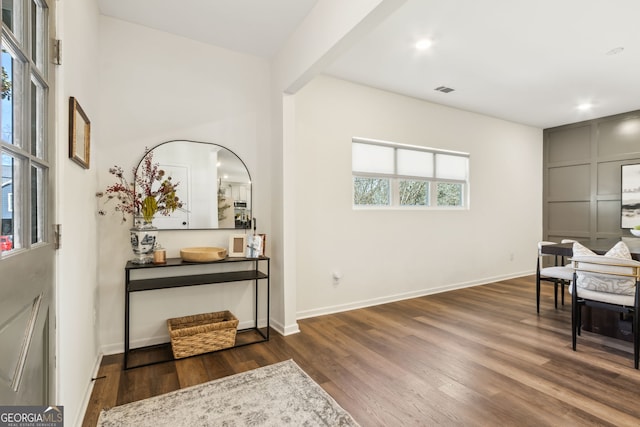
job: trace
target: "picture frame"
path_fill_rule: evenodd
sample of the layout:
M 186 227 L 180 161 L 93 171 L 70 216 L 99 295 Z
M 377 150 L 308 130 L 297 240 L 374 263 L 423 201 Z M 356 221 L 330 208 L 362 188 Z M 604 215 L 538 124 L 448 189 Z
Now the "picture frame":
M 89 170 L 90 164 L 90 120 L 75 97 L 69 97 L 69 158 L 84 168 Z
M 229 244 L 228 257 L 244 257 L 247 244 L 246 235 L 242 234 L 237 234 L 229 236 Z
M 631 229 L 640 224 L 640 164 L 621 165 L 621 229 Z
M 247 241 L 246 258 L 258 258 L 263 256 L 263 241 L 262 235 L 255 234 L 247 236 Z
M 260 256 L 263 257 L 267 256 L 266 255 L 266 238 L 267 238 L 266 234 L 260 234 L 258 235 L 262 237 L 262 244 Z

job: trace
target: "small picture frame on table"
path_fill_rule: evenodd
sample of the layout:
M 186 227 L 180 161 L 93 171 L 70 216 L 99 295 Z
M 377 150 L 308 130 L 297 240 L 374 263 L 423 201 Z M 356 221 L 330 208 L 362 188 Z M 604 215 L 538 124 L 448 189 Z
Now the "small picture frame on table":
M 247 239 L 247 243 L 246 258 L 258 258 L 263 255 L 263 244 L 262 235 L 253 234 L 255 235 L 249 235 Z
M 266 256 L 266 234 L 260 234 L 258 235 L 262 237 L 262 246 L 260 256 Z
M 229 244 L 228 257 L 244 257 L 247 244 L 246 235 L 242 234 L 232 235 L 229 238 Z

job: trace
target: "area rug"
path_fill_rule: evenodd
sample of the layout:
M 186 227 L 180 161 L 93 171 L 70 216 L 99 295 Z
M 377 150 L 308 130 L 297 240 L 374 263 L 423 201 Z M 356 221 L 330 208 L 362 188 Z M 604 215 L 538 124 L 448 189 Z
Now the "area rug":
M 283 362 L 186 388 L 151 398 L 115 407 L 101 412 L 97 427 L 113 427 L 134 426 L 138 427 L 181 426 L 197 427 L 212 426 L 238 427 L 245 426 L 359 426 L 348 413 L 342 408 L 292 360 Z

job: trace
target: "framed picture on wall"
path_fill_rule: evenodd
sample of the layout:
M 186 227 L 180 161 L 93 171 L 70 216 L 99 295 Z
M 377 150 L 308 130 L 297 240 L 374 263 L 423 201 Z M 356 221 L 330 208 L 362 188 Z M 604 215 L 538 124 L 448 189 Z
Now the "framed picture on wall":
M 633 164 L 629 165 L 622 165 L 621 169 L 621 229 L 627 229 L 640 225 L 640 164 Z
M 89 169 L 90 165 L 90 120 L 80 105 L 75 97 L 70 97 L 69 102 L 69 157 L 85 169 Z

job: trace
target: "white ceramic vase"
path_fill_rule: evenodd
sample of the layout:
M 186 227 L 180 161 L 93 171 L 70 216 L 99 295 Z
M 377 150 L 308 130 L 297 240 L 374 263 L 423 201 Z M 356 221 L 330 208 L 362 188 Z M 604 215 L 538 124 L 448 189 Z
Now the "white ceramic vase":
M 131 244 L 134 255 L 134 257 L 131 261 L 135 264 L 147 264 L 153 262 L 153 255 L 157 240 L 158 230 L 151 222 L 144 221 L 143 217 L 136 216 L 134 219 L 134 227 L 130 228 L 130 234 Z

